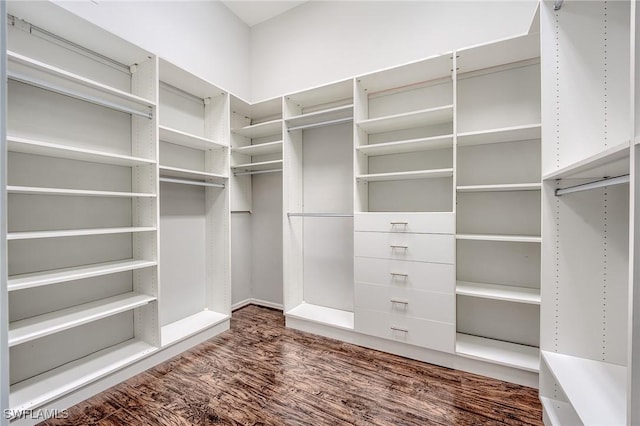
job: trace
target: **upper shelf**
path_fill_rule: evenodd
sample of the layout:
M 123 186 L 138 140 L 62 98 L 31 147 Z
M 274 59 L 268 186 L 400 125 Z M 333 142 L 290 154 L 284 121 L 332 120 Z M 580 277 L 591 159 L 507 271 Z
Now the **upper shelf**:
M 459 147 L 508 142 L 537 139 L 541 139 L 541 123 L 527 125 L 510 127 L 460 133 L 457 136 L 457 144 Z
M 160 176 L 205 180 L 210 181 L 214 181 L 218 182 L 228 178 L 228 176 L 207 172 L 190 169 L 187 169 L 169 166 L 159 166 Z
M 282 119 L 278 119 L 251 125 L 240 128 L 232 129 L 232 133 L 242 136 L 250 138 L 257 138 L 275 135 L 281 135 L 282 131 Z
M 419 127 L 424 127 L 437 124 L 452 122 L 453 118 L 453 104 L 439 107 L 426 109 L 404 113 L 381 117 L 368 119 L 360 121 L 357 124 L 362 130 L 369 134 L 379 133 Z
M 341 106 L 299 115 L 286 119 L 287 126 L 288 130 L 301 130 L 305 128 L 317 127 L 329 124 L 336 124 L 347 121 L 353 118 L 353 104 Z
M 56 188 L 36 187 L 14 186 L 7 186 L 6 189 L 9 194 L 42 195 L 75 196 L 97 197 L 114 198 L 152 198 L 157 196 L 153 193 L 137 193 L 127 192 L 105 191 L 70 189 Z
M 36 60 L 13 52 L 7 52 L 9 78 L 79 99 L 124 112 L 150 117 L 155 103 L 149 100 L 86 78 Z
M 273 160 L 271 161 L 267 161 L 252 163 L 241 164 L 232 166 L 233 172 L 240 172 L 263 171 L 281 168 L 284 161 L 280 160 Z
M 446 169 L 441 169 L 425 170 L 401 172 L 380 173 L 374 174 L 365 174 L 356 176 L 357 179 L 363 181 L 385 181 L 406 180 L 425 179 L 449 177 L 453 176 L 453 168 L 448 168 Z
M 593 178 L 614 177 L 629 174 L 630 166 L 629 162 L 630 156 L 630 144 L 628 141 L 571 164 L 543 176 L 543 180 L 570 179 Z
M 477 70 L 489 68 L 532 59 L 540 58 L 540 36 L 536 33 L 514 37 L 495 42 L 474 46 L 456 51 L 457 61 L 458 75 Z
M 519 184 L 500 184 L 478 185 L 471 185 L 457 186 L 457 192 L 461 193 L 466 192 L 499 192 L 522 191 L 540 191 L 542 186 L 541 183 L 521 183 Z
M 178 145 L 203 150 L 215 148 L 222 148 L 226 146 L 215 141 L 214 140 L 191 134 L 163 126 L 159 126 L 159 137 L 160 141 L 163 141 Z
M 236 148 L 232 148 L 232 152 L 251 156 L 255 156 L 271 154 L 282 153 L 283 147 L 283 141 L 273 141 L 275 142 L 270 142 L 252 145 L 238 147 Z
M 453 147 L 453 134 L 446 135 L 407 140 L 365 145 L 357 147 L 358 151 L 366 155 L 371 156 L 386 155 L 442 149 Z
M 156 231 L 156 227 L 120 227 L 118 228 L 100 228 L 80 229 L 60 230 L 38 231 L 8 232 L 7 236 L 7 240 L 24 240 L 31 239 L 54 238 L 69 237 L 88 236 L 114 234 L 133 233 Z
M 225 93 L 225 91 L 209 82 L 184 70 L 163 58 L 159 58 L 159 78 L 161 82 L 168 84 L 201 99 L 212 98 Z

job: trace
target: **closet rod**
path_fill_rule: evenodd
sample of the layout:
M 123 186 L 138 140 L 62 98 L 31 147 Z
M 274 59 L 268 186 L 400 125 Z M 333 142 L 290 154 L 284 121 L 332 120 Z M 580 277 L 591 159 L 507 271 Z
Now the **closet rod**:
M 229 212 L 232 214 L 252 214 L 252 211 L 250 210 L 233 210 Z
M 288 128 L 287 130 L 290 131 L 308 129 L 327 126 L 332 125 L 344 123 L 353 121 L 353 117 L 344 118 L 326 121 L 318 123 L 297 126 Z
M 108 108 L 130 114 L 139 116 L 150 119 L 153 117 L 152 112 L 144 112 L 127 107 L 119 104 L 78 92 L 42 81 L 18 74 L 9 71 L 7 74 L 8 79 L 27 84 L 53 92 Z
M 177 179 L 160 177 L 162 178 L 158 179 L 162 182 L 182 184 L 209 187 L 224 188 L 225 186 L 224 184 L 220 184 L 207 182 L 194 181 L 183 179 Z
M 282 172 L 282 169 L 273 169 L 271 170 L 263 170 L 257 171 L 239 172 L 233 174 L 236 176 L 247 175 L 262 174 L 269 173 Z
M 629 183 L 630 179 L 629 175 L 622 175 L 622 176 L 606 178 L 593 182 L 572 186 L 565 188 L 559 188 L 555 190 L 555 195 L 558 196 L 587 190 L 594 189 L 606 186 L 618 185 L 620 184 Z
M 353 214 L 341 213 L 287 213 L 288 217 L 351 217 L 355 216 Z
M 164 88 L 178 93 L 178 94 L 183 96 L 200 104 L 205 104 L 205 100 L 184 90 L 163 81 L 160 81 L 159 84 L 161 88 Z

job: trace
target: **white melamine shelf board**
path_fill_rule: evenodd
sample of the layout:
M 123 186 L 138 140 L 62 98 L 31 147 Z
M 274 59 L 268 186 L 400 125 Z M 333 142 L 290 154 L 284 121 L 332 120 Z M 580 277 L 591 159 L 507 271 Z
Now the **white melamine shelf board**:
M 33 187 L 17 186 L 7 186 L 7 193 L 12 194 L 45 195 L 78 196 L 117 198 L 151 198 L 156 197 L 156 194 L 150 193 L 135 193 L 127 192 L 105 191 L 71 189 L 55 188 Z
M 457 281 L 456 286 L 456 294 L 460 295 L 520 303 L 540 305 L 541 300 L 539 289 L 483 283 L 462 281 Z
M 214 180 L 223 180 L 228 178 L 228 176 L 207 172 L 190 169 L 179 168 L 175 167 L 167 166 L 159 166 L 160 176 L 167 177 L 171 177 L 199 179 Z
M 155 160 L 110 153 L 96 150 L 73 147 L 55 143 L 31 140 L 19 137 L 7 136 L 7 150 L 13 152 L 67 159 L 105 164 L 124 166 L 134 166 L 139 165 L 156 164 Z
M 168 345 L 189 337 L 206 329 L 215 326 L 229 319 L 229 315 L 223 314 L 208 310 L 204 310 L 195 314 L 166 325 L 161 328 L 161 341 L 163 346 Z
M 522 183 L 520 184 L 502 184 L 480 185 L 472 185 L 458 186 L 457 189 L 458 192 L 496 192 L 519 191 L 537 191 L 541 190 L 542 184 L 540 183 Z
M 156 104 L 149 100 L 86 78 L 28 57 L 22 55 L 11 51 L 7 51 L 7 57 L 9 69 L 11 69 L 11 63 L 23 65 L 31 69 L 39 71 L 51 76 L 63 79 L 75 85 L 84 87 L 102 93 L 109 98 L 115 98 L 130 104 L 146 107 L 152 107 Z
M 186 71 L 163 58 L 159 58 L 159 77 L 160 81 L 175 87 L 203 100 L 207 98 L 214 97 L 224 93 L 224 90 L 205 80 Z
M 303 110 L 308 108 L 331 103 L 336 103 L 341 102 L 346 103 L 353 99 L 353 78 L 345 80 L 311 88 L 303 91 L 285 95 L 286 100 L 292 102 L 302 108 Z
M 252 163 L 241 164 L 232 166 L 233 171 L 259 171 L 268 170 L 280 167 L 282 168 L 283 160 L 271 160 L 273 161 L 268 161 Z
M 439 149 L 452 148 L 453 144 L 453 135 L 442 135 L 444 136 L 439 136 L 391 142 L 365 145 L 357 147 L 358 151 L 369 156 L 388 155 L 394 154 L 415 152 L 433 150 Z
M 250 138 L 257 138 L 269 136 L 274 135 L 282 135 L 282 119 L 278 119 L 239 128 L 233 129 L 232 128 L 232 132 L 238 135 Z
M 305 303 L 304 302 L 285 313 L 286 316 L 305 320 L 317 323 L 344 329 L 353 330 L 354 326 L 354 313 L 349 311 L 345 311 L 327 307 Z
M 283 141 L 274 141 L 276 142 L 271 142 L 252 145 L 245 146 L 236 148 L 232 148 L 232 152 L 238 153 L 246 155 L 253 156 L 272 154 L 282 153 L 283 147 Z
M 457 59 L 458 74 L 462 74 L 468 72 L 532 59 L 539 58 L 540 54 L 540 38 L 539 34 L 535 33 L 510 38 L 495 42 L 474 46 L 456 51 Z
M 117 345 L 104 349 L 41 374 L 12 385 L 10 389 L 10 407 L 14 410 L 23 410 L 41 406 L 66 394 L 127 366 L 155 352 L 158 349 L 140 340 L 132 339 Z
M 543 406 L 551 422 L 551 426 L 579 425 L 582 422 L 576 416 L 575 412 L 569 403 L 541 396 L 540 399 Z
M 427 179 L 447 177 L 453 177 L 453 168 L 448 168 L 446 169 L 422 170 L 418 171 L 398 172 L 371 174 L 357 175 L 356 178 L 363 181 L 387 181 L 404 180 Z
M 491 362 L 497 364 L 534 372 L 539 372 L 539 362 L 540 352 L 538 348 L 529 346 L 475 336 L 461 333 L 456 333 L 456 353 L 461 356 Z
M 627 368 L 623 366 L 572 356 L 545 351 L 541 351 L 542 358 L 581 420 L 586 425 L 620 425 L 627 424 L 626 412 L 627 400 L 626 394 L 627 384 Z
M 457 234 L 455 239 L 462 240 L 472 240 L 485 241 L 508 242 L 537 243 L 541 243 L 541 236 L 525 235 L 516 235 L 494 234 Z
M 66 330 L 75 327 L 143 306 L 155 300 L 154 296 L 130 292 L 107 298 L 87 303 L 61 310 L 9 323 L 9 347 L 13 346 Z
M 285 119 L 288 128 L 303 126 L 308 126 L 325 122 L 353 117 L 353 104 L 341 106 L 303 114 Z
M 31 239 L 50 238 L 71 237 L 112 234 L 131 233 L 156 231 L 156 227 L 121 227 L 117 228 L 101 228 L 81 229 L 61 230 L 39 231 L 11 232 L 7 234 L 7 240 L 22 240 Z
M 426 109 L 404 113 L 381 117 L 368 119 L 357 122 L 358 127 L 368 134 L 372 134 L 420 127 L 424 127 L 437 124 L 452 122 L 453 118 L 453 104 L 439 107 Z
M 226 146 L 216 142 L 214 140 L 191 134 L 163 126 L 159 126 L 159 137 L 160 141 L 163 141 L 178 145 L 203 150 L 222 148 Z
M 561 168 L 543 176 L 543 180 L 590 178 L 614 177 L 629 173 L 630 145 L 628 141 L 611 148 L 609 148 L 599 153 Z
M 45 271 L 23 274 L 14 275 L 8 277 L 8 291 L 13 291 L 65 282 L 70 281 L 134 270 L 156 266 L 158 262 L 154 261 L 130 259 L 100 263 Z
M 501 128 L 470 132 L 458 133 L 457 138 L 457 144 L 459 147 L 479 145 L 529 140 L 541 139 L 541 123 L 534 124 Z

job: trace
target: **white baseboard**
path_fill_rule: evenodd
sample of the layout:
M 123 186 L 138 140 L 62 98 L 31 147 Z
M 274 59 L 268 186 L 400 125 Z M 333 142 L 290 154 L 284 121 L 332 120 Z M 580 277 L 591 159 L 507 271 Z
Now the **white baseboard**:
M 232 305 L 231 310 L 234 311 L 249 305 L 255 305 L 269 308 L 279 310 L 283 310 L 283 305 L 276 303 L 259 299 L 251 298 L 247 298 Z

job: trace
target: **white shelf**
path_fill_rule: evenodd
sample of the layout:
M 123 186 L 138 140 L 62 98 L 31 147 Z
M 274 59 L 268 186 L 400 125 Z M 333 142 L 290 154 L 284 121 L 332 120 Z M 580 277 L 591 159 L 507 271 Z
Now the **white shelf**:
M 177 342 L 223 322 L 229 320 L 229 315 L 227 315 L 208 310 L 204 310 L 195 314 L 161 327 L 161 341 L 163 346 L 169 345 Z
M 109 153 L 101 151 L 81 148 L 77 148 L 59 144 L 33 140 L 12 136 L 7 136 L 7 147 L 8 151 L 36 155 L 67 159 L 90 162 L 123 166 L 130 166 L 155 164 L 155 160 Z
M 453 168 L 448 168 L 446 169 L 423 170 L 419 171 L 397 172 L 359 175 L 355 177 L 359 180 L 366 181 L 388 181 L 403 180 L 426 179 L 449 177 L 453 176 Z
M 242 136 L 250 138 L 257 138 L 275 135 L 282 135 L 282 120 L 278 119 L 252 125 L 236 129 L 232 129 L 232 133 Z
M 453 118 L 453 104 L 440 107 L 427 109 L 405 113 L 358 121 L 357 125 L 366 133 L 372 134 L 419 127 L 424 127 L 437 124 L 452 122 Z
M 160 141 L 168 142 L 174 144 L 183 146 L 202 150 L 224 148 L 224 145 L 214 141 L 214 140 L 191 134 L 163 126 L 159 126 L 159 137 Z
M 627 424 L 626 411 L 627 367 L 561 354 L 545 351 L 541 351 L 542 358 L 549 368 L 551 373 L 561 388 L 581 420 L 586 425 L 620 425 Z
M 241 164 L 232 166 L 232 168 L 235 172 L 250 171 L 261 171 L 275 169 L 282 167 L 283 161 L 281 160 L 274 160 L 272 161 L 268 161 L 252 163 Z
M 122 227 L 118 228 L 102 228 L 82 229 L 64 230 L 42 231 L 11 232 L 7 234 L 7 240 L 18 240 L 33 239 L 48 238 L 71 237 L 82 236 L 101 235 L 112 234 L 131 233 L 155 231 L 156 227 Z
M 539 372 L 539 356 L 540 352 L 538 348 L 491 339 L 458 333 L 456 335 L 456 353 L 461 356 L 516 368 L 533 372 Z
M 271 142 L 259 144 L 240 147 L 236 148 L 232 148 L 232 152 L 252 156 L 257 156 L 262 155 L 282 153 L 283 147 L 283 141 L 274 141 L 276 142 Z
M 440 149 L 451 148 L 453 147 L 453 135 L 444 135 L 442 136 L 430 137 L 417 139 L 365 145 L 357 147 L 358 151 L 366 155 L 371 156 L 387 155 Z
M 529 304 L 540 305 L 541 299 L 539 289 L 483 283 L 462 281 L 457 281 L 456 286 L 456 294 L 460 295 L 506 301 Z
M 624 175 L 629 173 L 630 167 L 629 161 L 630 155 L 630 145 L 628 141 L 613 147 L 605 150 L 599 153 L 561 168 L 553 172 L 543 176 L 543 180 L 594 178 L 612 177 Z
M 577 425 L 581 424 L 581 422 L 577 415 L 569 403 L 541 396 L 540 399 L 547 415 L 552 426 Z
M 10 406 L 12 410 L 19 411 L 41 406 L 58 398 L 63 395 L 73 391 L 127 366 L 155 352 L 157 348 L 139 340 L 133 339 L 103 350 L 96 352 L 78 360 L 73 361 L 39 375 L 17 383 L 10 387 Z
M 43 337 L 123 312 L 144 306 L 157 298 L 152 296 L 131 292 L 108 298 L 37 316 L 9 323 L 9 334 L 8 343 L 10 347 Z
M 477 70 L 539 58 L 540 54 L 540 36 L 537 32 L 525 35 L 518 36 L 498 41 L 493 41 L 485 44 L 470 47 L 456 51 L 458 57 L 456 65 L 459 67 L 458 75 Z
M 129 259 L 123 260 L 59 269 L 25 274 L 13 275 L 8 277 L 8 291 L 13 291 L 82 279 L 88 278 L 151 267 L 158 264 L 154 261 Z
M 524 183 L 520 184 L 502 184 L 480 185 L 472 185 L 458 186 L 457 189 L 458 192 L 495 192 L 518 191 L 540 191 L 542 187 L 542 183 Z
M 486 241 L 509 242 L 538 243 L 541 243 L 541 236 L 519 235 L 513 235 L 491 234 L 457 234 L 455 239 L 462 240 L 471 240 Z
M 287 124 L 287 128 L 302 128 L 308 126 L 315 126 L 327 122 L 344 119 L 353 118 L 353 104 L 346 105 L 308 113 L 292 117 L 285 120 Z
M 104 191 L 70 189 L 54 188 L 32 187 L 18 186 L 6 186 L 8 194 L 49 195 L 74 196 L 107 197 L 110 198 L 151 198 L 156 197 L 156 194 L 148 193 L 134 193 L 126 192 Z
M 460 133 L 457 136 L 457 145 L 460 147 L 499 143 L 538 139 L 541 139 L 541 124 L 535 124 L 502 128 L 479 131 Z
M 285 316 L 309 321 L 334 327 L 350 330 L 354 330 L 354 313 L 352 312 L 335 309 L 322 306 L 305 303 L 304 302 L 285 313 Z
M 203 79 L 188 72 L 163 58 L 158 58 L 158 64 L 160 85 L 167 84 L 185 92 L 204 101 L 205 99 L 227 94 L 224 90 Z
M 206 180 L 221 181 L 229 177 L 223 175 L 207 172 L 189 169 L 167 166 L 159 166 L 160 176 L 167 177 L 174 177 L 192 179 Z

